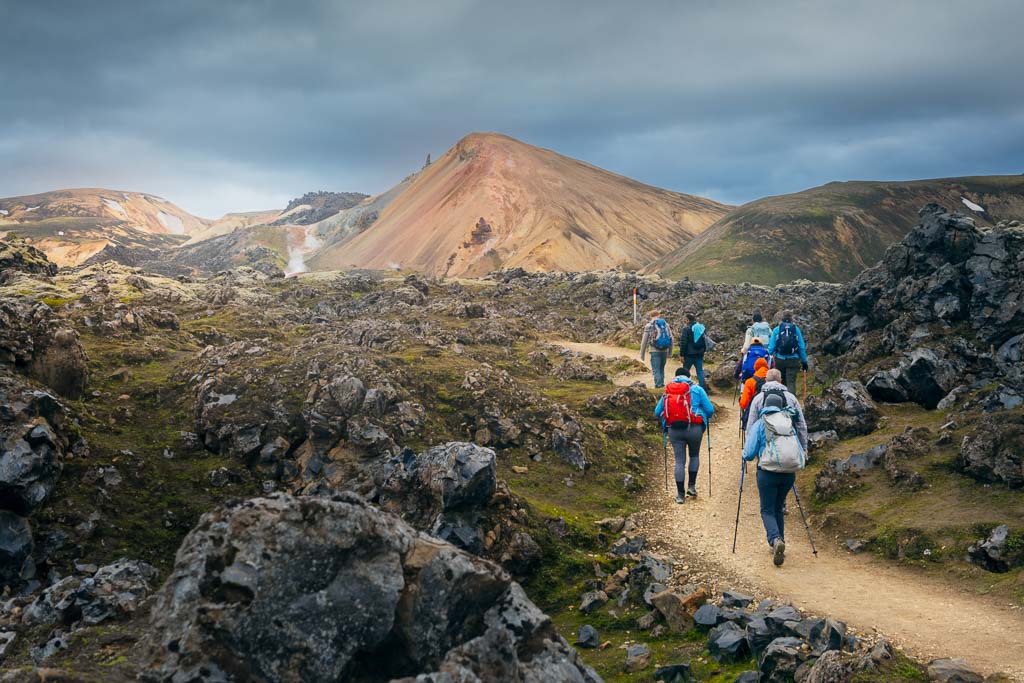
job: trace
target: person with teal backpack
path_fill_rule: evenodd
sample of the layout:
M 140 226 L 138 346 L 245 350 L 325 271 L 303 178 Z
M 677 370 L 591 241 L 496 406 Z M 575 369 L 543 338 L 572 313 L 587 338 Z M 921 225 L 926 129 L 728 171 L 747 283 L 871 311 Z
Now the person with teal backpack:
M 644 360 L 648 348 L 650 348 L 650 360 L 655 388 L 663 388 L 665 383 L 664 372 L 668 357 L 673 347 L 673 340 L 669 324 L 661 317 L 659 311 L 651 311 L 649 322 L 644 326 L 639 359 Z
M 696 314 L 686 312 L 687 323 L 681 328 L 679 342 L 679 358 L 682 362 L 686 376 L 689 376 L 691 367 L 695 368 L 699 385 L 706 392 L 708 391 L 703 368 L 703 361 L 705 353 L 713 348 L 714 343 L 707 335 L 705 326 L 697 320 Z

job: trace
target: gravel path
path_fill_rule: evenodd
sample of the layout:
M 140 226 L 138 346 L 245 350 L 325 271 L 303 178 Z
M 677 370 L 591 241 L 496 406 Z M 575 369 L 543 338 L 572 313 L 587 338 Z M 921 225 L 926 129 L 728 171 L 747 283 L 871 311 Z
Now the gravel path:
M 753 465 L 749 465 L 741 509 L 737 552 L 731 553 L 741 467 L 737 408 L 728 404 L 732 397 L 717 395 L 712 398 L 724 402 L 711 426 L 713 493 L 708 497 L 706 441 L 698 484 L 699 498 L 678 506 L 661 485 L 648 488 L 640 524 L 650 543 L 682 565 L 688 579 L 719 587 L 738 587 L 754 592 L 759 598 L 772 597 L 788 601 L 804 611 L 841 619 L 863 635 L 881 634 L 924 661 L 939 657 L 961 657 L 986 674 L 1001 671 L 1024 682 L 1024 610 L 961 591 L 953 580 L 888 563 L 867 555 L 853 555 L 837 548 L 834 541 L 812 528 L 819 555 L 813 556 L 793 497 L 789 501 L 786 562 L 782 568 L 774 568 L 760 521 Z M 567 348 L 600 356 L 638 358 L 636 351 L 600 344 L 560 343 Z M 652 387 L 650 373 L 616 378 L 616 384 L 627 384 L 638 379 Z M 663 477 L 662 462 L 653 463 L 652 480 L 659 483 Z

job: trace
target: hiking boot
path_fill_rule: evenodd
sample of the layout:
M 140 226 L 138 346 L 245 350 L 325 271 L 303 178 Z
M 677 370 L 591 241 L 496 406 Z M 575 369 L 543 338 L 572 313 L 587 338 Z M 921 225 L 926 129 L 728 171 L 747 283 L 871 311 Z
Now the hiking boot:
M 773 555 L 773 562 L 775 566 L 780 566 L 784 563 L 785 543 L 780 537 L 772 543 Z
M 693 497 L 697 497 L 697 491 L 694 485 L 689 485 L 686 492 L 689 496 Z
M 675 498 L 675 502 L 678 504 L 684 504 L 685 500 L 684 496 L 678 494 Z

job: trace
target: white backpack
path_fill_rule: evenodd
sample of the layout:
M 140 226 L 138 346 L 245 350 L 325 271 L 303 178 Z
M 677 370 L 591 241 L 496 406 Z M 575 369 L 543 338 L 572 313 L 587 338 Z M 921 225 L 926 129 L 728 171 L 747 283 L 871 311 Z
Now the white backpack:
M 765 446 L 760 458 L 759 466 L 764 470 L 776 472 L 793 473 L 805 467 L 805 455 L 793 424 L 792 414 L 787 410 L 765 414 L 762 418 L 765 432 Z
M 767 346 L 770 340 L 772 330 L 770 326 L 767 322 L 761 321 L 753 324 L 750 329 L 752 338 L 758 338 L 762 341 L 763 345 Z

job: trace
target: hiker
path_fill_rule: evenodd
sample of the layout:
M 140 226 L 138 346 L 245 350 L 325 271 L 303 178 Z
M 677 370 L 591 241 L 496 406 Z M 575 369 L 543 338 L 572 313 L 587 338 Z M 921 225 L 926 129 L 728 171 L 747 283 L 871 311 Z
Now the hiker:
M 801 433 L 798 425 L 804 421 L 793 405 L 787 405 L 787 400 L 781 391 L 765 391 L 743 452 L 743 459 L 747 461 L 758 460 L 756 478 L 760 501 L 760 512 L 768 543 L 772 551 L 774 565 L 779 566 L 783 565 L 785 554 L 785 507 L 788 494 L 795 484 L 796 472 L 804 467 L 806 459 L 806 429 Z
M 747 420 L 749 406 L 757 394 L 761 391 L 762 387 L 766 381 L 766 376 L 769 369 L 769 364 L 767 358 L 758 358 L 755 363 L 753 376 L 747 379 L 744 384 L 742 393 L 739 399 L 739 405 L 741 409 L 741 424 L 745 427 Z
M 646 351 L 650 345 L 650 360 L 655 388 L 663 388 L 665 383 L 664 372 L 668 357 L 674 344 L 669 324 L 660 315 L 659 311 L 651 311 L 650 319 L 644 328 L 641 344 L 640 355 L 641 362 L 645 359 Z
M 742 358 L 738 375 L 740 381 L 744 382 L 755 375 L 756 365 L 759 360 L 764 359 L 767 365 L 771 366 L 770 359 L 770 354 L 767 347 L 763 344 L 761 338 L 754 337 Z
M 774 368 L 767 371 L 760 393 L 756 394 L 748 407 L 748 416 L 745 428 L 749 439 L 752 434 L 751 430 L 757 420 L 765 398 L 768 393 L 781 395 L 785 402 L 785 408 L 790 408 L 794 410 L 797 421 L 797 428 L 800 441 L 806 452 L 807 446 L 807 429 L 801 404 L 794 393 L 781 383 L 781 372 Z
M 760 310 L 755 310 L 752 315 L 752 324 L 747 328 L 741 352 L 741 358 L 745 357 L 747 352 L 755 338 L 759 339 L 762 345 L 771 339 L 773 330 L 769 324 L 763 321 L 763 316 Z
M 667 430 L 667 438 L 672 444 L 675 460 L 674 472 L 677 490 L 676 503 L 684 504 L 686 495 L 697 497 L 695 484 L 699 468 L 699 452 L 708 421 L 714 414 L 714 408 L 704 390 L 690 379 L 683 368 L 679 368 L 673 381 L 669 383 L 654 412 L 655 416 L 661 418 L 663 429 Z M 688 473 L 688 481 L 684 481 L 684 473 Z M 687 463 L 687 448 L 689 452 L 689 463 Z
M 774 366 L 782 372 L 783 382 L 793 394 L 797 389 L 797 375 L 801 368 L 806 372 L 808 368 L 806 346 L 801 330 L 793 321 L 793 312 L 789 310 L 784 310 L 781 315 L 782 321 L 772 334 L 768 346 L 768 352 L 774 357 Z
M 691 367 L 696 368 L 698 383 L 702 389 L 707 393 L 707 387 L 703 367 L 703 357 L 709 346 L 705 326 L 697 320 L 696 315 L 692 313 L 686 313 L 685 317 L 687 322 L 680 330 L 679 347 L 679 357 L 683 364 L 682 368 L 689 377 Z

